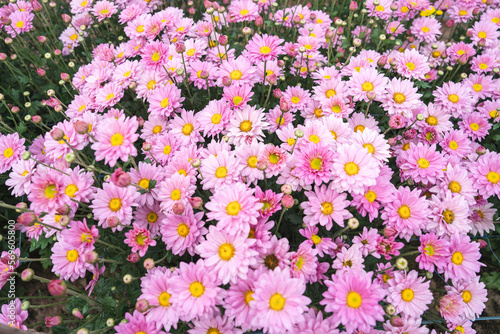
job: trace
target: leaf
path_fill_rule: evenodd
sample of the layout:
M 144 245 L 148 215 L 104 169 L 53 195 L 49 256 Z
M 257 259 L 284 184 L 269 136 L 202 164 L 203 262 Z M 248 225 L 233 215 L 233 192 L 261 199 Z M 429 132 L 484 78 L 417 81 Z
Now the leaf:
M 151 190 L 155 188 L 157 181 L 155 180 L 151 180 L 149 183 L 148 190 Z
M 27 128 L 24 122 L 23 123 L 19 123 L 16 128 L 17 132 L 18 132 L 20 136 L 21 135 L 27 130 Z
M 20 104 L 19 95 L 20 92 L 18 90 L 14 89 L 11 90 L 11 95 L 14 100 L 18 105 Z

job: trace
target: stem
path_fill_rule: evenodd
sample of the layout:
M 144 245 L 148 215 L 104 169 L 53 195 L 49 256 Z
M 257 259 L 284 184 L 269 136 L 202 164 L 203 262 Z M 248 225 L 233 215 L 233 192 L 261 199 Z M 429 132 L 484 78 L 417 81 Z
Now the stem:
M 63 301 L 50 304 L 37 305 L 33 305 L 28 308 L 32 309 L 35 309 L 40 308 L 53 306 L 58 305 L 64 304 L 68 302 L 69 301 L 65 300 Z
M 116 249 L 124 253 L 128 253 L 126 251 L 121 248 L 117 246 L 115 246 L 106 242 L 103 241 L 99 239 L 95 239 L 96 242 L 106 246 L 112 248 Z
M 281 222 L 285 212 L 285 211 L 289 210 L 287 208 L 283 208 L 281 212 L 280 216 L 275 232 L 275 234 L 278 233 Z
M 20 261 L 31 262 L 39 262 L 47 260 L 49 260 L 49 258 L 19 258 Z

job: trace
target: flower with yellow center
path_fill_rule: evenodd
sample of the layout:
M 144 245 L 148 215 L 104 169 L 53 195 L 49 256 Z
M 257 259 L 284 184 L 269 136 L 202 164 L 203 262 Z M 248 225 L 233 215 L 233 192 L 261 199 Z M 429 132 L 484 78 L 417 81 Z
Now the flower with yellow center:
M 73 249 L 68 251 L 66 257 L 68 261 L 73 262 L 77 261 L 79 257 L 79 254 L 77 250 Z
M 374 154 L 375 153 L 375 149 L 373 145 L 369 143 L 365 143 L 364 145 L 363 143 L 363 147 L 367 149 L 368 153 Z
M 411 71 L 413 71 L 415 68 L 415 64 L 411 62 L 407 62 L 409 63 L 406 63 L 407 68 Z
M 434 253 L 434 247 L 432 245 L 428 245 L 424 247 L 424 253 L 429 256 L 432 256 Z
M 237 216 L 241 209 L 241 204 L 237 201 L 232 201 L 234 202 L 230 202 L 226 207 L 226 211 L 228 215 L 233 216 Z
M 225 178 L 227 175 L 227 168 L 222 166 L 216 169 L 215 176 L 220 179 L 221 178 Z
M 252 125 L 253 125 L 251 121 L 247 120 L 241 122 L 239 127 L 242 132 L 248 132 L 252 130 Z
M 395 103 L 400 104 L 404 103 L 406 100 L 406 98 L 404 94 L 398 92 L 393 95 L 393 100 L 394 98 Z
M 165 291 L 161 293 L 158 298 L 158 302 L 160 306 L 169 307 L 171 304 L 169 302 L 171 295 Z
M 447 224 L 451 224 L 453 223 L 455 219 L 455 215 L 454 212 L 448 209 L 445 209 L 442 213 L 443 219 Z
M 109 203 L 108 206 L 111 211 L 116 212 L 120 210 L 122 206 L 121 199 L 119 198 L 112 198 Z
M 479 129 L 479 125 L 476 123 L 471 123 L 470 125 L 470 129 L 474 131 L 478 131 Z
M 55 197 L 58 193 L 57 186 L 54 184 L 49 184 L 45 189 L 44 193 L 47 198 L 51 199 Z
M 362 88 L 363 91 L 372 91 L 374 89 L 374 85 L 370 82 L 366 82 L 364 83 L 363 83 L 361 88 Z
M 414 298 L 414 291 L 411 289 L 407 288 L 401 291 L 401 299 L 406 302 L 411 302 Z
M 154 133 L 152 134 L 157 134 L 161 132 L 162 130 L 162 126 L 160 125 L 158 125 L 154 127 L 152 131 Z
M 242 72 L 238 70 L 235 70 L 230 73 L 230 78 L 233 80 L 240 80 L 242 76 Z
M 309 141 L 310 141 L 315 144 L 319 143 L 320 141 L 320 140 L 319 136 L 318 136 L 314 134 L 313 134 L 309 136 Z
M 299 103 L 300 102 L 300 98 L 297 96 L 295 96 L 291 98 L 291 102 L 295 104 Z
M 257 165 L 258 160 L 257 156 L 252 156 L 247 159 L 247 166 L 251 168 L 256 168 L 256 163 Z
M 332 214 L 334 210 L 333 206 L 331 202 L 323 202 L 321 205 L 321 210 L 322 214 L 326 215 L 330 215 Z
M 12 148 L 8 147 L 8 148 L 4 150 L 3 154 L 5 158 L 9 158 L 13 156 L 14 152 Z
M 228 261 L 234 256 L 235 250 L 234 246 L 232 244 L 228 243 L 225 243 L 219 246 L 219 257 L 224 261 Z
M 465 303 L 469 303 L 470 302 L 472 298 L 472 294 L 468 290 L 464 290 L 462 293 L 462 296 L 463 300 Z
M 458 145 L 457 142 L 452 140 L 452 141 L 449 142 L 449 147 L 454 150 L 457 150 L 458 149 Z
M 453 193 L 460 193 L 462 188 L 460 183 L 456 181 L 451 181 L 448 186 L 448 189 Z
M 417 161 L 417 163 L 419 167 L 420 168 L 424 169 L 428 168 L 430 164 L 428 160 L 424 158 L 419 158 Z
M 397 211 L 398 214 L 401 218 L 406 219 L 410 218 L 411 216 L 411 211 L 408 205 L 402 205 Z
M 270 298 L 269 302 L 269 306 L 271 310 L 277 311 L 281 311 L 284 307 L 286 302 L 286 300 L 282 295 L 278 293 L 274 293 Z
M 355 308 L 356 309 L 360 307 L 362 303 L 362 298 L 360 294 L 354 291 L 351 291 L 347 294 L 346 299 L 346 305 L 351 308 Z
M 459 101 L 459 96 L 455 94 L 451 94 L 448 96 L 448 100 L 453 103 L 455 104 L 456 103 Z
M 322 159 L 320 158 L 314 158 L 310 163 L 310 167 L 315 170 L 320 170 L 322 167 Z
M 187 56 L 193 56 L 195 54 L 196 50 L 193 48 L 190 49 L 186 52 Z
M 179 200 L 181 197 L 181 191 L 178 189 L 174 189 L 171 193 L 171 199 L 175 201 Z
M 349 162 L 344 165 L 344 171 L 345 171 L 347 175 L 351 176 L 355 175 L 359 173 L 359 167 L 356 163 L 352 162 Z
M 182 133 L 187 136 L 189 136 L 192 132 L 194 130 L 194 126 L 192 124 L 188 123 L 184 124 L 184 125 L 182 129 Z
M 370 190 L 365 194 L 365 198 L 371 203 L 372 203 L 376 200 L 377 196 L 375 192 L 371 190 Z
M 490 171 L 486 176 L 487 180 L 492 183 L 497 185 L 500 179 L 500 174 L 496 172 L 492 171 Z
M 151 58 L 153 62 L 154 61 L 156 62 L 160 60 L 160 54 L 158 52 L 156 52 L 154 53 L 153 54 Z
M 322 238 L 317 235 L 313 235 L 312 234 L 311 239 L 315 245 L 319 244 L 320 242 L 321 244 Z
M 438 123 L 438 119 L 434 116 L 428 116 L 426 119 L 426 123 L 432 126 L 436 126 Z
M 197 281 L 190 283 L 189 290 L 190 292 L 193 297 L 198 298 L 204 294 L 205 290 L 203 284 Z
M 160 105 L 163 108 L 165 108 L 169 106 L 169 98 L 165 98 L 161 100 Z
M 75 184 L 69 184 L 65 189 L 65 194 L 70 197 L 74 197 L 76 193 L 79 189 L 78 188 Z
M 182 223 L 178 225 L 177 230 L 178 235 L 185 238 L 188 234 L 189 234 L 190 230 L 187 224 L 183 223 Z
M 244 99 L 240 96 L 237 96 L 233 97 L 233 103 L 236 105 L 240 105 L 243 100 Z
M 479 32 L 477 36 L 479 37 L 477 38 L 483 39 L 487 38 L 487 36 L 486 32 L 482 31 L 480 32 Z
M 325 96 L 328 98 L 332 97 L 336 95 L 336 91 L 332 89 L 330 89 L 325 92 Z
M 268 46 L 264 46 L 262 47 L 261 47 L 259 51 L 260 51 L 261 54 L 268 54 L 272 51 L 271 50 Z
M 277 164 L 279 161 L 279 157 L 278 155 L 273 153 L 269 157 L 269 162 L 273 164 Z
M 456 265 L 461 265 L 463 262 L 464 258 L 462 253 L 458 251 L 457 251 L 453 253 L 451 258 L 451 262 Z
M 119 146 L 123 144 L 124 140 L 124 139 L 123 135 L 119 133 L 116 133 L 111 137 L 110 142 L 112 146 Z

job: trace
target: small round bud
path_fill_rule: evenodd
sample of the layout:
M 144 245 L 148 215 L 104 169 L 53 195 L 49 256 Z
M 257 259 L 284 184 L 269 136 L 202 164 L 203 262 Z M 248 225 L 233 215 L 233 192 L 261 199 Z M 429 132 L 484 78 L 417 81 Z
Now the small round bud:
M 98 253 L 94 251 L 89 251 L 85 253 L 84 258 L 85 262 L 90 264 L 94 264 L 97 262 L 98 258 Z
M 137 263 L 139 261 L 140 257 L 138 253 L 132 253 L 127 257 L 127 261 L 128 261 L 132 263 Z
M 28 122 L 31 120 L 31 114 L 30 116 L 29 114 L 25 116 L 24 119 L 27 123 Z
M 385 310 L 386 314 L 390 315 L 394 315 L 396 312 L 396 310 L 394 306 L 390 304 L 386 306 Z
M 291 195 L 287 194 L 288 195 L 284 195 L 281 202 L 282 202 L 283 207 L 287 209 L 291 208 L 295 204 L 294 199 Z
M 347 223 L 350 229 L 354 230 L 358 228 L 359 226 L 359 221 L 355 218 L 350 218 Z
M 181 202 L 177 202 L 173 205 L 172 209 L 173 213 L 178 215 L 182 215 L 184 213 L 185 209 L 185 205 Z
M 45 53 L 44 57 L 47 59 L 50 59 L 51 58 L 51 54 L 49 53 Z
M 119 219 L 115 216 L 111 216 L 106 220 L 107 224 L 110 228 L 114 228 L 118 226 L 120 223 Z
M 21 274 L 21 280 L 25 282 L 30 282 L 34 275 L 35 274 L 33 269 L 29 268 L 24 270 L 23 270 Z
M 191 206 L 195 209 L 199 209 L 201 208 L 203 204 L 203 200 L 199 197 L 191 197 L 193 198 L 188 198 L 188 200 Z
M 31 153 L 28 151 L 26 151 L 22 153 L 21 158 L 24 160 L 29 160 L 31 157 Z
M 201 166 L 201 160 L 197 158 L 195 160 L 194 158 L 191 162 L 191 165 L 195 168 L 197 168 Z
M 72 152 L 70 152 L 65 155 L 65 160 L 66 162 L 71 163 L 75 160 L 75 154 Z
M 379 37 L 380 40 L 382 41 L 386 40 L 386 35 L 385 34 L 381 34 Z
M 302 45 L 299 49 L 299 52 L 303 53 L 306 52 L 306 48 L 303 46 Z
M 24 311 L 28 310 L 31 305 L 32 304 L 28 301 L 24 301 L 23 303 L 22 301 L 21 308 Z
M 426 272 L 426 276 L 428 279 L 432 279 L 433 277 L 433 272 L 426 271 L 428 272 Z
M 408 265 L 408 261 L 404 258 L 401 257 L 396 260 L 396 266 L 399 270 L 403 270 L 407 269 Z
M 145 299 L 141 299 L 137 301 L 135 305 L 135 309 L 141 313 L 142 313 L 146 312 L 149 308 L 149 304 L 147 300 Z
M 51 280 L 50 283 L 48 283 L 47 287 L 50 294 L 55 297 L 63 295 L 66 291 L 66 284 L 63 280 L 57 279 L 59 280 Z
M 247 35 L 251 34 L 252 30 L 250 27 L 244 27 L 242 30 L 243 35 Z
M 287 184 L 284 184 L 281 188 L 281 190 L 283 193 L 288 195 L 292 193 L 292 189 L 291 185 Z
M 149 259 L 145 259 L 143 265 L 146 270 L 150 270 L 154 268 L 155 267 L 155 263 L 153 259 L 151 258 L 147 258 Z
M 115 324 L 115 322 L 113 318 L 108 318 L 106 321 L 106 326 L 111 327 L 113 327 Z
M 294 131 L 296 137 L 298 138 L 302 138 L 304 135 L 304 131 L 300 129 L 296 129 L 295 132 Z
M 423 114 L 419 113 L 420 114 L 417 114 L 416 118 L 418 119 L 416 120 L 422 121 L 426 118 L 425 117 Z
M 480 154 L 480 156 L 485 154 L 486 152 L 486 148 L 483 146 L 479 146 L 478 148 L 477 146 L 476 152 L 479 156 Z
M 132 275 L 128 274 L 127 274 L 123 276 L 123 281 L 125 284 L 129 284 L 131 283 L 133 279 Z

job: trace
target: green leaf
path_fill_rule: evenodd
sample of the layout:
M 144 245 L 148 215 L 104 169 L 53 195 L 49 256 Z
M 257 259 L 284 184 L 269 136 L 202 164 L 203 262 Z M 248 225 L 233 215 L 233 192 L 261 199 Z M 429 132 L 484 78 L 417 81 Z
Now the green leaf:
M 16 129 L 20 136 L 21 135 L 27 130 L 27 128 L 25 124 L 26 123 L 19 123 L 16 128 Z
M 155 180 L 151 180 L 149 183 L 148 190 L 151 190 L 155 188 L 157 181 Z

